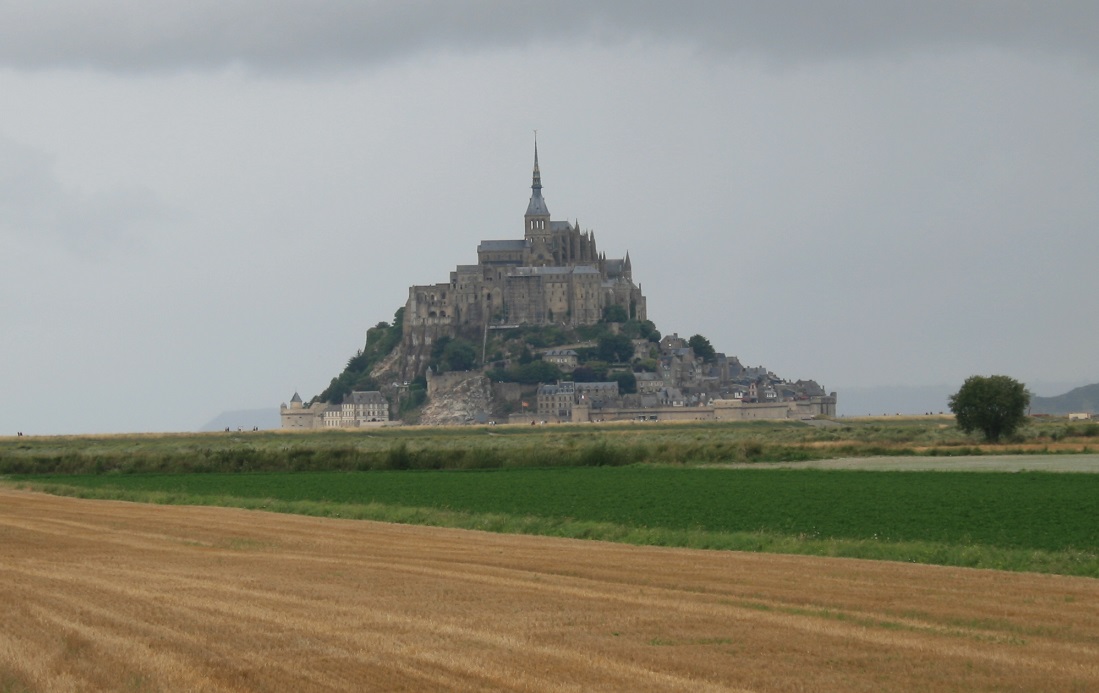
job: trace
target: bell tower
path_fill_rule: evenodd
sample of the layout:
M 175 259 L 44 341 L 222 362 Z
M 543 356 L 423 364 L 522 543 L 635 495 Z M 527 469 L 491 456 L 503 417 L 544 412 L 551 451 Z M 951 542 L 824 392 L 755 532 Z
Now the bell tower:
M 538 240 L 548 243 L 550 236 L 550 214 L 542 195 L 542 189 L 539 166 L 536 133 L 535 135 L 533 176 L 532 174 L 532 194 L 525 215 L 525 229 L 524 238 L 529 241 Z

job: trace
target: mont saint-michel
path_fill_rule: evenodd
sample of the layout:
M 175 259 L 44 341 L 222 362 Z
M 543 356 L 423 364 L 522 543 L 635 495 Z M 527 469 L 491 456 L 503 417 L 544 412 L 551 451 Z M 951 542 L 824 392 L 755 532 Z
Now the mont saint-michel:
M 730 420 L 807 418 L 835 415 L 836 397 L 812 380 L 787 381 L 762 366 L 744 366 L 737 357 L 717 351 L 704 336 L 662 335 L 648 316 L 646 298 L 634 276 L 630 254 L 611 258 L 597 246 L 595 233 L 576 222 L 552 220 L 543 189 L 536 142 L 530 196 L 523 219 L 523 238 L 479 241 L 476 264 L 458 264 L 446 282 L 411 285 L 405 305 L 397 310 L 392 323 L 380 322 L 367 332 L 367 341 L 325 391 L 307 403 L 296 393 L 280 410 L 283 429 L 364 427 L 404 423 L 451 424 L 496 422 L 545 423 L 626 420 Z
M 458 327 L 492 325 L 557 325 L 570 326 L 593 325 L 604 319 L 606 310 L 613 306 L 622 307 L 630 319 L 645 320 L 645 300 L 639 287 L 633 283 L 629 253 L 622 259 L 609 259 L 598 250 L 594 232 L 581 230 L 578 222 L 553 221 L 542 193 L 541 179 L 536 146 L 534 157 L 532 192 L 524 218 L 524 238 L 512 240 L 483 240 L 477 247 L 477 265 L 458 265 L 447 283 L 410 287 L 404 318 L 406 335 L 415 343 L 431 334 L 437 326 Z

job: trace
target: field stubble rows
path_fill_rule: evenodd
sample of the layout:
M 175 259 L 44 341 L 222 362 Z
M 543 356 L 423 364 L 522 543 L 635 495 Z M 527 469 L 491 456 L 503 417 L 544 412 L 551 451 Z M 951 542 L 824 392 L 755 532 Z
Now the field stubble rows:
M 0 488 L 0 607 L 5 627 L 0 633 L 0 691 L 127 690 L 411 690 L 1084 691 L 1099 688 L 1099 580 L 848 560 L 656 548 L 271 514 L 237 509 L 159 506 L 62 498 Z

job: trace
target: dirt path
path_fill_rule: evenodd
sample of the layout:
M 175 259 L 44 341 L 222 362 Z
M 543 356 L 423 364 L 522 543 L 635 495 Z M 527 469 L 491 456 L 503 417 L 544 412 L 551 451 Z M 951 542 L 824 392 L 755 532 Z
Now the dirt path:
M 63 498 L 0 488 L 0 691 L 325 691 L 354 690 L 707 691 L 1099 691 L 1099 580 L 861 561 L 652 548 L 280 515 L 232 509 L 156 506 Z
M 759 463 L 719 465 L 734 468 L 845 469 L 858 469 L 872 471 L 1002 471 L 1007 472 L 1034 471 L 1084 473 L 1099 473 L 1099 454 L 1077 454 L 1035 455 L 991 455 L 944 457 L 914 456 L 909 457 L 891 456 L 847 458 L 793 462 Z

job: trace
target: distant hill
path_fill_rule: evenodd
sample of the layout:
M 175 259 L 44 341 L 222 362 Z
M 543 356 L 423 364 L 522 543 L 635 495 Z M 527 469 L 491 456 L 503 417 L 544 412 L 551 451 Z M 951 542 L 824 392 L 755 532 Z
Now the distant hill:
M 1058 414 L 1062 415 L 1075 412 L 1082 412 L 1099 413 L 1099 384 L 1093 384 L 1076 388 L 1064 394 L 1053 397 L 1032 397 L 1030 410 L 1032 414 Z
M 923 386 L 890 386 L 839 388 L 837 415 L 845 416 L 917 415 L 927 413 L 949 413 L 949 397 L 957 391 L 959 384 L 947 384 Z M 1030 412 L 1034 414 L 1067 414 L 1073 412 L 1086 412 L 1099 413 L 1099 384 L 1078 387 L 1062 395 L 1050 397 L 1032 396 Z M 1031 391 L 1058 392 L 1073 386 L 1068 383 L 1038 382 L 1025 384 Z
M 200 428 L 200 432 L 223 431 L 227 428 L 234 431 L 238 429 L 251 430 L 256 426 L 261 430 L 277 429 L 281 426 L 279 409 L 275 407 L 270 408 L 228 411 L 219 415 Z

